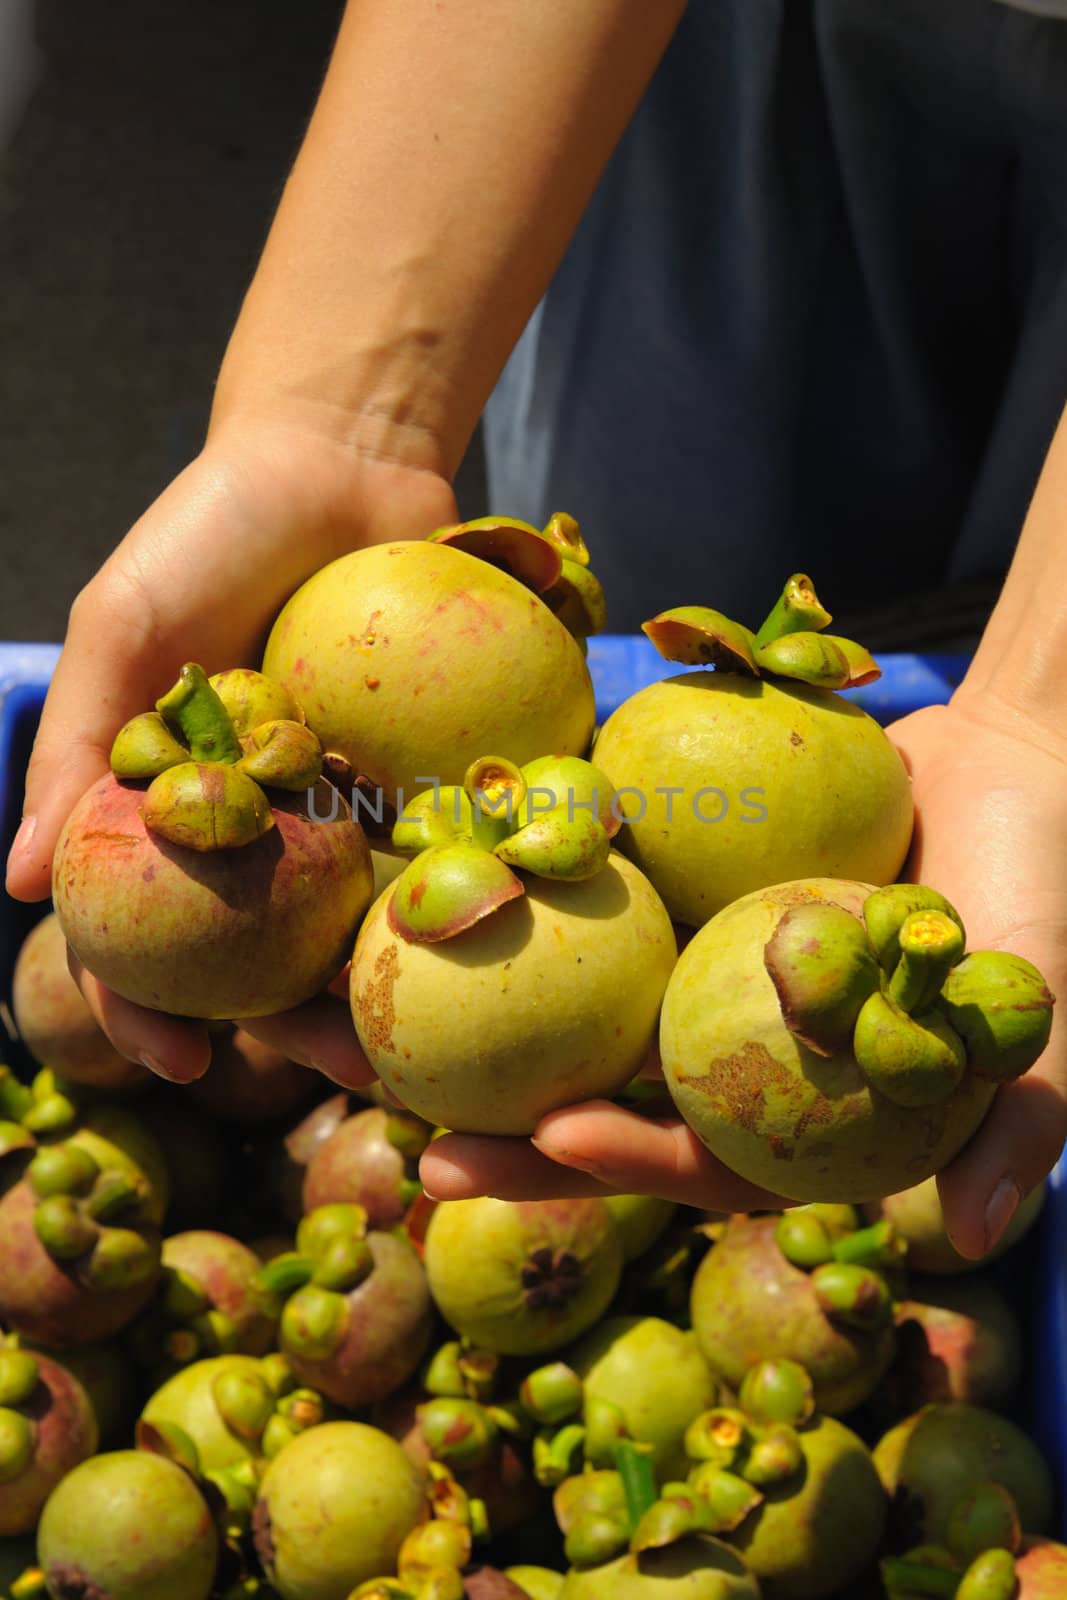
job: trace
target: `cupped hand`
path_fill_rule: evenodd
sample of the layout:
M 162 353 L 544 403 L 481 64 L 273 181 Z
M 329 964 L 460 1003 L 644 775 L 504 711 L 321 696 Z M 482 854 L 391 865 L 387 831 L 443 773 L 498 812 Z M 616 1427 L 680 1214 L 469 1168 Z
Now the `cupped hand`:
M 939 1180 L 950 1235 L 961 1253 L 976 1259 L 994 1246 L 1022 1197 L 1048 1173 L 1060 1153 L 1067 1128 L 1067 755 L 1037 737 L 1025 719 L 961 692 L 950 706 L 920 710 L 888 729 L 911 769 L 918 820 L 907 876 L 937 888 L 958 908 L 966 927 L 969 947 L 1015 951 L 1036 964 L 1059 999 L 1050 1046 L 1029 1075 L 999 1091 L 987 1121 Z M 719 1211 L 780 1204 L 737 1177 L 714 1158 L 679 1117 L 669 1114 L 649 1117 L 604 1101 L 559 1110 L 543 1120 L 530 1142 L 451 1135 L 432 1144 L 421 1160 L 426 1189 L 443 1199 L 489 1192 L 503 1198 L 640 1191 Z
M 198 661 L 209 673 L 238 665 L 257 665 L 270 623 L 293 591 L 314 571 L 355 547 L 394 538 L 418 537 L 456 517 L 454 497 L 445 478 L 426 464 L 362 452 L 357 446 L 293 423 L 234 420 L 214 430 L 205 448 L 142 517 L 75 601 L 28 769 L 22 824 L 9 857 L 7 887 L 13 897 L 34 902 L 50 894 L 53 853 L 64 822 L 81 795 L 106 771 L 113 736 L 129 717 L 149 707 L 174 682 L 184 661 Z M 211 1056 L 205 1028 L 132 1005 L 102 987 L 73 961 L 72 968 L 95 1016 L 121 1052 L 180 1082 L 200 1076 Z M 373 1077 L 354 1037 L 345 1002 L 328 994 L 285 1018 L 250 1025 L 345 1085 L 357 1086 Z

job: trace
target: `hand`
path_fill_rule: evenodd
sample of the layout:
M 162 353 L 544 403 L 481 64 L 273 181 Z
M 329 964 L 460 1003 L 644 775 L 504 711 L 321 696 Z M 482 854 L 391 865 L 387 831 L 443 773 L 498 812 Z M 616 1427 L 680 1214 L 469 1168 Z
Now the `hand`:
M 919 821 L 907 876 L 939 888 L 962 913 L 970 948 L 1009 948 L 1037 964 L 1060 999 L 1051 1043 L 1040 1063 L 1024 1079 L 1001 1089 L 982 1129 L 940 1178 L 947 1224 L 960 1253 L 977 1258 L 994 1246 L 1020 1199 L 1044 1177 L 1058 1157 L 1067 1128 L 1067 826 L 1065 757 L 1027 741 L 1026 728 L 1009 717 L 1000 722 L 962 693 L 950 707 L 928 708 L 896 723 L 889 731 L 910 766 Z M 607 1103 L 596 1102 L 555 1112 L 540 1123 L 531 1143 L 451 1135 L 432 1144 L 421 1161 L 427 1190 L 444 1199 L 487 1192 L 506 1198 L 601 1192 L 649 1192 L 692 1205 L 722 1210 L 776 1205 L 776 1198 L 757 1191 L 723 1167 L 676 1115 L 648 1118 Z
M 960 1253 L 976 1260 L 995 1246 L 1021 1199 L 1045 1177 L 1060 1155 L 1067 1128 L 1067 755 L 1023 718 L 989 698 L 960 691 L 950 706 L 930 708 L 903 719 L 889 730 L 911 769 L 919 821 L 907 876 L 940 890 L 958 910 L 966 928 L 968 949 L 995 948 L 1015 952 L 1039 967 L 1057 1001 L 1051 1041 L 1040 1061 L 1023 1078 L 1001 1088 L 981 1129 L 938 1179 L 948 1232 Z
M 128 718 L 147 707 L 173 683 L 183 661 L 196 660 L 209 672 L 258 662 L 270 623 L 292 592 L 313 572 L 354 547 L 399 537 L 418 537 L 457 516 L 448 482 L 424 464 L 372 454 L 296 423 L 231 421 L 214 430 L 204 450 L 136 524 L 72 607 L 66 640 L 47 699 L 27 775 L 23 822 L 9 858 L 8 890 L 16 899 L 40 900 L 49 894 L 53 853 L 63 823 L 78 799 L 106 770 L 113 736 Z M 99 1023 L 122 1053 L 179 1082 L 196 1078 L 211 1059 L 207 1029 L 132 1005 L 102 987 L 74 962 L 71 966 Z M 253 1024 L 261 1036 L 347 1085 L 357 1086 L 373 1077 L 352 1032 L 347 1003 L 327 995 L 285 1018 Z

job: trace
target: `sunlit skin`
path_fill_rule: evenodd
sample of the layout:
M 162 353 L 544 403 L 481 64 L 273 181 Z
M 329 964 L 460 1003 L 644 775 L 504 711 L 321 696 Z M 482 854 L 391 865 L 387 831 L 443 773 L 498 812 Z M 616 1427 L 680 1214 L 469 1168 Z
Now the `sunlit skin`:
M 104 773 L 114 731 L 172 684 L 177 663 L 195 659 L 210 673 L 240 663 L 256 665 L 273 616 L 300 582 L 334 558 L 360 545 L 423 535 L 458 518 L 450 482 L 499 371 L 546 284 L 683 10 L 681 0 L 650 7 L 642 1 L 460 0 L 430 10 L 364 0 L 348 10 L 325 86 L 222 366 L 207 444 L 128 534 L 76 601 L 28 773 L 23 825 L 10 857 L 8 888 L 20 900 L 45 899 L 58 832 L 80 795 Z M 1067 997 L 1067 742 L 1062 659 L 1067 640 L 1067 417 L 1051 446 L 1007 583 L 966 681 L 949 706 L 921 711 L 889 729 L 911 770 L 920 823 L 908 873 L 938 888 L 961 912 L 971 948 L 1012 949 L 1042 969 L 1053 992 Z M 613 1105 L 588 1104 L 548 1116 L 529 1142 L 453 1135 L 435 1142 L 421 1162 L 427 1189 L 441 1197 L 646 1192 L 721 1210 L 769 1202 L 724 1170 L 677 1118 L 647 1119 Z M 1063 999 L 1046 1055 L 1024 1079 L 1003 1089 L 981 1131 L 940 1180 L 949 1229 L 961 1253 L 978 1257 L 1006 1226 L 1015 1204 L 1054 1164 L 1067 1130 L 1067 1053 Z M 76 972 L 92 1011 L 122 1053 L 179 1082 L 202 1075 L 210 1058 L 207 1031 L 132 1007 Z M 256 1035 L 346 1085 L 368 1080 L 341 989 L 291 1014 L 255 1023 Z M 486 79 L 507 85 L 508 138 L 501 138 L 500 98 L 483 94 Z

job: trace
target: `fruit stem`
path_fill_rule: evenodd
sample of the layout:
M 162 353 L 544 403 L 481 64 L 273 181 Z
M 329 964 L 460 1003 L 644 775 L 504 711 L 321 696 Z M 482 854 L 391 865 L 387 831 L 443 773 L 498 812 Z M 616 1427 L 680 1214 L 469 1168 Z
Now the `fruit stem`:
M 233 764 L 240 759 L 242 752 L 232 720 L 221 699 L 200 667 L 194 663 L 187 663 L 182 668 L 178 683 L 156 702 L 156 709 L 172 729 L 180 733 L 194 762 L 218 762 Z
M 256 1275 L 255 1288 L 258 1294 L 268 1297 L 285 1296 L 310 1283 L 316 1268 L 316 1262 L 314 1258 L 287 1251 L 265 1264 Z
M 899 931 L 900 956 L 888 982 L 888 996 L 901 1010 L 910 1013 L 927 1011 L 933 1003 L 950 971 L 963 957 L 965 950 L 963 934 L 955 922 L 942 912 L 933 909 L 913 912 L 905 919 Z
M 833 1241 L 832 1248 L 833 1259 L 839 1262 L 874 1268 L 882 1268 L 899 1265 L 906 1255 L 906 1244 L 888 1219 L 882 1219 L 872 1225 L 845 1235 Z
M 754 644 L 757 649 L 773 640 L 797 631 L 819 631 L 829 624 L 832 618 L 819 601 L 810 577 L 803 573 L 795 573 L 788 579 L 777 601 L 755 636 Z
M 614 1453 L 615 1464 L 623 1483 L 631 1534 L 635 1532 L 640 1521 L 656 1502 L 658 1495 L 652 1463 L 648 1455 L 639 1450 L 632 1441 L 622 1440 L 615 1446 Z

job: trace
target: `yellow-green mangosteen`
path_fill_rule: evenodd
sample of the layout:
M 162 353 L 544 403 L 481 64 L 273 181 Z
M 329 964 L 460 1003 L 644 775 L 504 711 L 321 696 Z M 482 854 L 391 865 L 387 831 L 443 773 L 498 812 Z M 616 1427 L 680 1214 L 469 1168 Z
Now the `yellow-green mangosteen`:
M 864 1202 L 904 1189 L 941 1170 L 978 1128 L 1000 1083 L 1020 1076 L 1038 1059 L 1049 1037 L 1053 999 L 1039 971 L 1018 955 L 985 951 L 966 954 L 961 919 L 941 894 L 919 885 L 900 884 L 881 889 L 848 880 L 812 878 L 757 890 L 719 912 L 687 945 L 671 978 L 663 1005 L 660 1038 L 665 1079 L 681 1115 L 716 1156 L 751 1182 L 796 1201 Z
M 650 685 L 629 698 L 607 719 L 596 740 L 595 759 L 616 786 L 627 821 L 621 845 L 655 885 L 675 920 L 699 927 L 724 906 L 758 888 L 804 876 L 839 876 L 885 884 L 896 878 L 907 853 L 914 819 L 909 778 L 896 748 L 872 717 L 834 691 L 875 680 L 881 671 L 864 648 L 821 631 L 830 621 L 805 574 L 796 574 L 757 634 L 705 607 L 684 607 L 663 613 L 643 626 L 665 659 L 699 669 Z

